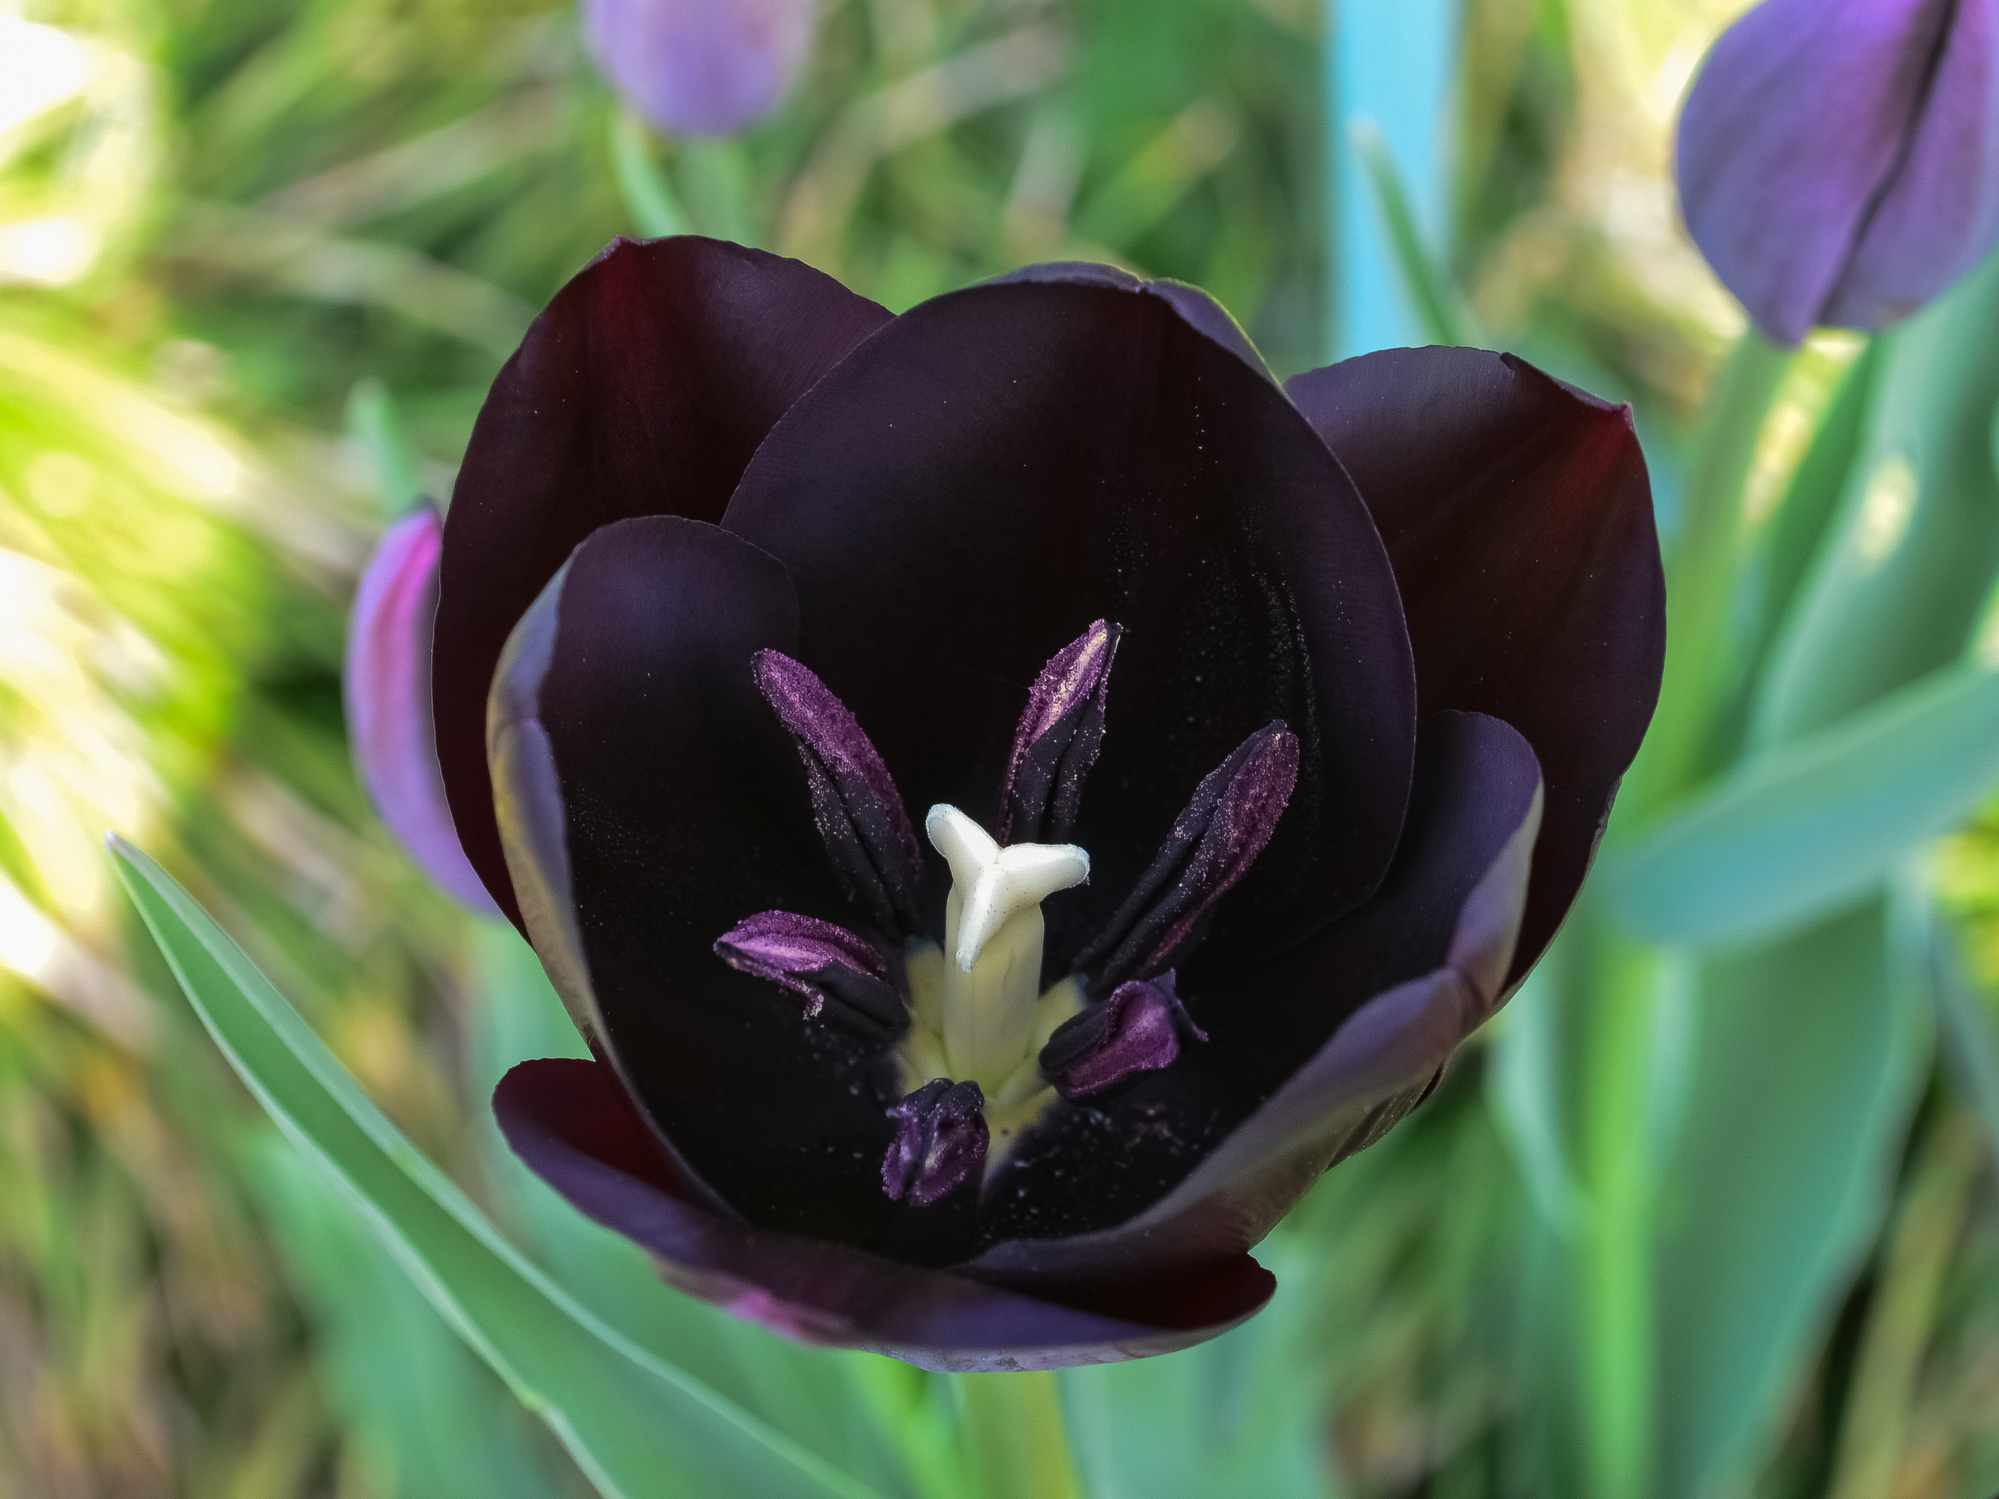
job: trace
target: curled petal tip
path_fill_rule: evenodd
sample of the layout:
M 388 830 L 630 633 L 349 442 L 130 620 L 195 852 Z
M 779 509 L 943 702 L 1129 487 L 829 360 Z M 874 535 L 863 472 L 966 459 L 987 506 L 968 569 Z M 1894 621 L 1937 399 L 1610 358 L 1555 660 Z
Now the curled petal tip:
M 498 915 L 496 904 L 465 856 L 447 802 L 437 754 L 431 698 L 431 647 L 437 601 L 442 522 L 427 506 L 389 528 L 364 572 L 350 617 L 344 684 L 349 739 L 359 769 L 380 816 L 434 881 L 467 907 L 484 915 Z
M 774 108 L 789 93 L 807 58 L 813 29 L 814 0 L 586 0 L 583 17 L 586 34 L 598 63 L 626 99 L 661 128 L 677 132 L 721 134 L 739 130 Z

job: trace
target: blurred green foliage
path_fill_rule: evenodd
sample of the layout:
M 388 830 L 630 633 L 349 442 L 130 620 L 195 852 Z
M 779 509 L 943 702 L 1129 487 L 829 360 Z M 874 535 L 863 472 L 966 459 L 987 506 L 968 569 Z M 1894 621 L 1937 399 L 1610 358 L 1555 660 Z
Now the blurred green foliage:
M 878 1359 L 802 1353 L 657 1287 L 638 1252 L 568 1215 L 498 1149 L 482 1101 L 506 1061 L 565 1044 L 517 943 L 473 927 L 424 884 L 373 819 L 348 763 L 338 701 L 343 608 L 373 535 L 419 491 L 444 496 L 485 388 L 540 303 L 614 234 L 675 225 L 801 255 L 893 308 L 1037 258 L 1098 257 L 1207 285 L 1287 374 L 1321 348 L 1327 254 L 1314 0 L 828 0 L 805 84 L 774 118 L 735 142 L 659 140 L 624 114 L 587 65 L 571 9 L 516 0 L 37 0 L 1 13 L 0 320 L 0 1470 L 0 1490 L 41 1496 L 578 1494 L 584 1480 L 287 1149 L 214 1053 L 116 895 L 97 838 L 109 826 L 156 850 L 300 1008 L 395 1123 L 588 1305 L 811 1451 L 891 1493 L 962 1494 L 956 1387 Z M 1591 1491 L 1563 1462 L 1668 1473 L 1662 1493 L 1983 1499 L 1999 1480 L 1999 1212 L 1979 1069 L 1999 982 L 1999 813 L 1895 873 L 1897 891 L 1725 960 L 1633 948 L 1590 909 L 1488 1045 L 1474 1044 L 1420 1113 L 1328 1179 L 1271 1243 L 1286 1300 L 1244 1330 L 1176 1359 L 1064 1377 L 1072 1442 L 1089 1491 L 1318 1493 L 1403 1499 Z M 1677 231 L 1666 158 L 1671 110 L 1704 45 L 1742 0 L 1466 0 L 1452 237 L 1427 270 L 1480 335 L 1638 407 L 1673 538 L 1715 539 L 1722 629 L 1671 725 L 1684 754 L 1647 810 L 1956 656 L 1988 623 L 1993 412 L 1988 318 L 1942 316 L 1876 346 L 1821 339 L 1769 377 L 1732 450 L 1694 419 L 1742 320 Z M 1900 962 L 1938 994 L 1946 1063 L 1930 1068 L 1923 1014 L 1883 977 Z M 1892 522 L 1922 541 L 1887 570 L 1838 567 Z M 1699 1073 L 1697 1032 L 1736 1069 Z M 1762 1195 L 1753 1159 L 1798 1196 Z M 1559 1408 L 1590 1430 L 1542 1429 Z M 1699 529 L 1719 493 L 1730 524 Z

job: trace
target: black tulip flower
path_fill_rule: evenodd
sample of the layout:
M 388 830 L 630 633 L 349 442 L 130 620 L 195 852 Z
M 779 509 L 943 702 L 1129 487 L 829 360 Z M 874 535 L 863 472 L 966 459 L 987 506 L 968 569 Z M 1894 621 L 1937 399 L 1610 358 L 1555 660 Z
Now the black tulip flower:
M 1910 314 L 1970 270 L 1999 244 L 1999 0 L 1765 0 L 1735 24 L 1714 47 L 1686 103 L 1679 130 L 1677 173 L 1687 224 L 1708 261 L 1768 338 L 1795 345 L 1815 324 L 1875 330 Z
M 496 383 L 476 427 L 445 530 L 433 677 L 437 753 L 465 854 L 533 942 L 597 1058 L 523 1063 L 494 1100 L 512 1148 L 582 1211 L 646 1246 L 670 1282 L 796 1336 L 954 1369 L 1045 1367 L 1161 1353 L 1212 1336 L 1256 1312 L 1274 1284 L 1248 1253 L 1316 1177 L 1406 1113 L 1543 950 L 1579 889 L 1617 784 L 1649 721 L 1662 663 L 1662 586 L 1646 476 L 1627 416 L 1503 356 L 1441 349 L 1378 354 L 1278 384 L 1228 315 L 1195 289 L 1091 266 L 1042 266 L 890 315 L 802 265 L 711 240 L 618 243 L 556 296 Z

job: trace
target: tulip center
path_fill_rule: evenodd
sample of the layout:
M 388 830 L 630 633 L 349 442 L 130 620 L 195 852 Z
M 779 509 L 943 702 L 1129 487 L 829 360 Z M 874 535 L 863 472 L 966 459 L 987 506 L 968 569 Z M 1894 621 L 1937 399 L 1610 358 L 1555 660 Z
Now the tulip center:
M 914 1025 L 902 1044 L 902 1061 L 912 1089 L 940 1077 L 976 1082 L 985 1096 L 988 1122 L 999 1147 L 1018 1113 L 1022 1125 L 1040 1112 L 1050 1088 L 1037 1059 L 1055 1029 L 1080 1011 L 1085 1000 L 1078 982 L 1069 977 L 1044 992 L 1041 987 L 1044 929 L 1040 901 L 1088 879 L 1089 855 L 1075 845 L 1022 843 L 1001 847 L 978 823 L 954 807 L 939 804 L 926 818 L 926 833 L 952 872 L 942 947 L 921 939 L 911 944 L 905 959 Z

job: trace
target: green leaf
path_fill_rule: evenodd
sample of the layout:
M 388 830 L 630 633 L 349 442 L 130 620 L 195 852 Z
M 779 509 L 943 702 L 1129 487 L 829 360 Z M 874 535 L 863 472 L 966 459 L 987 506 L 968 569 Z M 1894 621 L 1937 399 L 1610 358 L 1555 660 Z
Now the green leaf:
M 1908 949 L 1885 901 L 1876 900 L 1771 945 L 1706 963 L 1698 981 L 1695 1051 L 1680 1137 L 1670 1157 L 1656 1210 L 1657 1499 L 1686 1499 L 1747 1489 L 1748 1478 L 1883 1220 L 1912 1106 L 1927 1070 L 1927 1019 Z
M 113 839 L 119 875 L 193 1006 L 235 1069 L 286 1135 L 337 1184 L 442 1316 L 549 1425 L 603 1494 L 620 1498 L 759 1495 L 779 1499 L 865 1499 L 871 1492 L 630 1340 L 589 1312 L 510 1246 L 461 1193 L 394 1128 L 242 951 L 170 877 L 142 853 Z
M 1382 131 L 1371 120 L 1355 119 L 1348 128 L 1353 150 L 1366 171 L 1392 258 L 1425 339 L 1436 344 L 1465 346 L 1475 343 L 1468 314 L 1458 290 L 1425 245 L 1405 184 Z
M 1198 1347 L 1162 1357 L 1063 1371 L 1060 1377 L 1073 1447 L 1091 1499 L 1154 1499 L 1161 1495 L 1255 1495 L 1262 1499 L 1323 1499 L 1334 1492 L 1323 1451 L 1324 1394 L 1307 1347 L 1315 1254 L 1294 1234 L 1282 1229 L 1258 1248 L 1258 1258 L 1277 1274 L 1279 1286 L 1271 1304 L 1244 1326 Z
M 386 385 L 377 377 L 368 377 L 356 382 L 350 391 L 346 407 L 347 437 L 368 456 L 374 475 L 378 503 L 383 516 L 392 522 L 411 512 L 423 498 L 416 457 Z
M 1999 780 L 1999 670 L 1971 661 L 1934 674 L 1824 729 L 1764 751 L 1663 819 L 1639 840 L 1605 854 L 1597 890 L 1627 930 L 1657 940 L 1709 946 L 1747 941 L 1824 914 L 1867 893 L 1914 846 L 1955 826 Z
M 556 1499 L 566 1488 L 542 1460 L 519 1404 L 435 1312 L 346 1201 L 274 1129 L 259 1126 L 243 1148 L 245 1173 L 276 1233 L 289 1283 L 300 1293 L 316 1323 L 316 1364 L 375 1490 L 425 1499 Z
M 610 148 L 615 176 L 627 210 L 639 235 L 649 238 L 689 233 L 687 218 L 665 176 L 652 156 L 647 129 L 637 116 L 622 111 L 611 119 Z
M 1999 475 L 1994 472 L 1991 432 L 1999 395 L 1999 350 L 1989 332 L 1999 319 L 1999 256 L 1884 341 L 1886 366 L 1871 431 L 1846 484 L 1838 521 L 1815 563 L 1776 648 L 1751 716 L 1751 748 L 1770 745 L 1826 725 L 1959 656 L 1999 564 Z
M 869 1400 L 871 1365 L 884 1364 L 920 1378 L 928 1377 L 868 1354 L 803 1347 L 661 1283 L 644 1249 L 581 1215 L 512 1154 L 488 1108 L 480 1108 L 474 1132 L 488 1179 L 496 1186 L 509 1227 L 576 1300 L 629 1337 L 835 1466 L 891 1489 L 901 1482 L 888 1433 Z M 468 1038 L 468 1070 L 478 1097 L 485 1100 L 509 1067 L 528 1058 L 589 1055 L 534 952 L 509 925 L 481 924 L 474 937 L 478 976 Z

